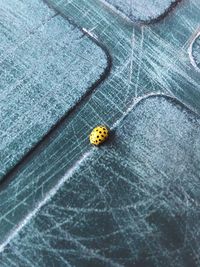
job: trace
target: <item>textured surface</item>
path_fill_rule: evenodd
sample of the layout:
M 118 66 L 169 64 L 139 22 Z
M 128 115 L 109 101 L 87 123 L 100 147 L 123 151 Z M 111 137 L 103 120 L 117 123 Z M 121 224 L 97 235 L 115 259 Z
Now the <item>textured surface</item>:
M 191 55 L 195 65 L 197 67 L 200 69 L 200 35 L 198 34 L 193 43 L 191 49 L 192 47 L 192 53 Z
M 142 21 L 149 21 L 154 20 L 163 15 L 174 3 L 179 2 L 176 0 L 136 0 L 138 1 L 132 0 L 103 0 L 106 1 L 114 7 L 132 20 L 135 21 L 135 20 Z
M 84 266 L 140 266 L 145 267 L 154 266 L 161 267 L 163 263 L 167 266 L 199 266 L 200 262 L 198 257 L 199 249 L 197 241 L 200 237 L 199 232 L 195 232 L 199 224 L 200 214 L 199 210 L 200 198 L 199 170 L 200 162 L 200 120 L 181 105 L 169 99 L 162 97 L 151 97 L 140 102 L 119 125 L 115 132 L 115 138 L 106 146 L 92 153 L 85 163 L 64 186 L 49 203 L 40 210 L 36 218 L 32 220 L 2 254 L 1 266 Z
M 3 266 L 81 266 L 88 267 L 104 266 L 157 267 L 163 266 L 199 267 L 199 262 L 199 121 L 198 116 L 178 102 L 161 97 L 149 97 L 152 93 L 169 95 L 179 99 L 200 115 L 200 74 L 192 64 L 188 51 L 199 27 L 200 8 L 198 0 L 184 1 L 157 24 L 145 26 L 128 21 L 100 1 L 86 0 L 47 0 L 48 4 L 52 5 L 56 11 L 85 29 L 98 39 L 107 49 L 112 59 L 112 67 L 108 77 L 91 93 L 90 97 L 80 102 L 76 109 L 59 124 L 32 153 L 11 172 L 3 178 L 4 182 L 0 192 L 0 248 Z M 88 135 L 95 124 L 104 124 L 113 129 L 111 140 L 99 149 L 91 147 L 88 140 Z
M 199 0 L 191 0 L 178 5 L 173 12 L 169 13 L 167 17 L 151 26 L 139 25 L 128 22 L 107 7 L 101 2 L 89 0 L 78 0 L 70 1 L 48 0 L 47 2 L 51 5 L 66 18 L 70 18 L 99 38 L 108 49 L 111 55 L 113 61 L 112 72 L 105 86 L 105 90 L 99 89 L 102 92 L 98 95 L 100 110 L 105 110 L 106 105 L 114 105 L 116 109 L 123 112 L 127 107 L 127 104 L 133 101 L 134 97 L 138 97 L 151 92 L 162 92 L 176 97 L 191 107 L 192 109 L 199 110 L 200 92 L 199 73 L 196 72 L 190 61 L 188 54 L 188 46 L 190 45 L 191 39 L 199 27 L 199 19 L 200 11 Z M 105 94 L 108 104 L 101 100 L 100 94 Z M 111 111 L 108 117 L 112 116 L 116 121 L 116 113 Z
M 1 141 L 0 148 L 0 177 L 4 175 L 8 169 L 14 165 L 33 145 L 39 141 L 42 137 L 86 92 L 97 79 L 99 79 L 107 65 L 106 55 L 98 46 L 78 29 L 73 26 L 60 16 L 56 16 L 42 1 L 26 1 L 22 2 L 17 0 L 9 3 L 6 1 L 0 2 L 2 16 L 0 30 L 1 37 L 0 52 L 0 60 L 1 64 L 0 77 L 0 107 L 1 111 L 0 116 L 1 126 L 0 137 Z

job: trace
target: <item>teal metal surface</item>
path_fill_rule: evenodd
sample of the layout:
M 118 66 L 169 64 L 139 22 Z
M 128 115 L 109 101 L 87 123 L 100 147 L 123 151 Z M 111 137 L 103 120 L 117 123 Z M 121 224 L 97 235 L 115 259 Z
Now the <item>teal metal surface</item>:
M 198 266 L 199 260 L 195 257 L 199 247 L 197 241 L 200 237 L 198 232 L 194 233 L 194 229 L 198 229 L 200 216 L 199 210 L 200 190 L 199 181 L 200 151 L 200 122 L 193 113 L 173 99 L 160 96 L 143 99 L 133 108 L 116 129 L 114 138 L 105 146 L 92 152 L 86 161 L 76 170 L 72 176 L 67 172 L 64 177 L 66 182 L 56 195 L 45 206 L 40 209 L 34 219 L 29 222 L 3 253 L 1 264 L 7 266 L 27 266 L 78 266 L 162 266 L 163 262 L 168 266 Z
M 200 72 L 200 35 L 198 32 L 196 38 L 195 37 L 190 47 L 190 49 L 191 55 L 190 53 L 191 58 L 191 62 L 198 72 L 199 70 Z
M 31 152 L 14 166 L 2 179 L 0 195 L 1 202 L 0 219 L 0 228 L 1 242 L 0 246 L 2 266 L 102 266 L 159 267 L 164 265 L 173 267 L 186 266 L 195 267 L 200 265 L 199 254 L 199 146 L 200 78 L 198 68 L 198 44 L 200 8 L 198 0 L 183 1 L 159 20 L 148 21 L 148 25 L 132 22 L 101 1 L 83 0 L 62 1 L 50 0 L 46 3 L 68 23 L 73 23 L 74 27 L 80 27 L 96 44 L 101 46 L 107 59 L 107 67 L 101 80 L 96 82 L 86 97 L 80 100 L 70 113 L 63 117 Z M 111 137 L 109 142 L 98 149 L 89 146 L 88 135 L 93 127 L 103 123 L 111 128 Z
M 2 42 L 0 87 L 1 129 L 0 136 L 1 140 L 0 151 L 0 178 L 22 158 L 57 122 L 63 116 L 89 91 L 91 86 L 97 81 L 104 72 L 107 66 L 107 57 L 104 51 L 86 35 L 79 29 L 68 22 L 57 13 L 53 12 L 50 8 L 41 1 L 14 1 L 15 9 L 13 9 L 13 3 L 2 3 L 3 13 L 1 29 Z M 40 11 L 39 15 L 36 10 Z M 34 13 L 32 9 L 36 9 Z
M 133 21 L 138 22 L 138 21 L 147 23 L 148 22 L 157 21 L 162 18 L 170 12 L 181 0 L 161 0 L 163 1 L 157 0 L 142 0 L 138 1 L 132 0 L 100 0 L 103 1 L 106 5 L 106 1 L 111 6 L 108 6 L 116 12 L 120 12 L 118 13 L 123 16 L 123 14 L 127 20 L 128 18 Z

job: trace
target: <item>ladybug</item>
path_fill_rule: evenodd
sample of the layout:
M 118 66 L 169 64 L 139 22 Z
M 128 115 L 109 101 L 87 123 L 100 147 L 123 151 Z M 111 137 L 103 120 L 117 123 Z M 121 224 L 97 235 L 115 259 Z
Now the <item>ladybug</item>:
M 90 141 L 91 144 L 97 146 L 101 145 L 103 143 L 107 140 L 109 135 L 109 131 L 107 127 L 103 125 L 102 125 L 95 127 L 92 131 L 89 137 Z

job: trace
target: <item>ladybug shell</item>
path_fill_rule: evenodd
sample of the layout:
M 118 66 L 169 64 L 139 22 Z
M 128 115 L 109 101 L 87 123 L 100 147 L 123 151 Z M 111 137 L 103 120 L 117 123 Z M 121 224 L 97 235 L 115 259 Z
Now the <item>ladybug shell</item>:
M 109 132 L 107 127 L 102 125 L 95 127 L 92 131 L 89 138 L 90 138 L 90 143 L 97 146 L 105 142 L 109 135 Z

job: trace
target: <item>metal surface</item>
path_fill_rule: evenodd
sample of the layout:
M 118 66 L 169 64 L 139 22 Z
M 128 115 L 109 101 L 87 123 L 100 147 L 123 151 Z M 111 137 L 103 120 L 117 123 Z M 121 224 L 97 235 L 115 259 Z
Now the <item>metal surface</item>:
M 200 78 L 198 68 L 198 35 L 200 8 L 199 0 L 183 1 L 165 17 L 153 24 L 133 23 L 102 2 L 89 0 L 57 1 L 46 1 L 52 7 L 67 20 L 80 27 L 103 47 L 107 54 L 107 70 L 104 77 L 86 97 L 48 134 L 33 151 L 6 176 L 0 193 L 1 205 L 1 266 L 149 266 L 199 266 L 199 190 L 199 142 Z M 88 141 L 88 134 L 96 124 L 107 124 L 112 131 L 111 140 L 100 149 L 92 148 Z

